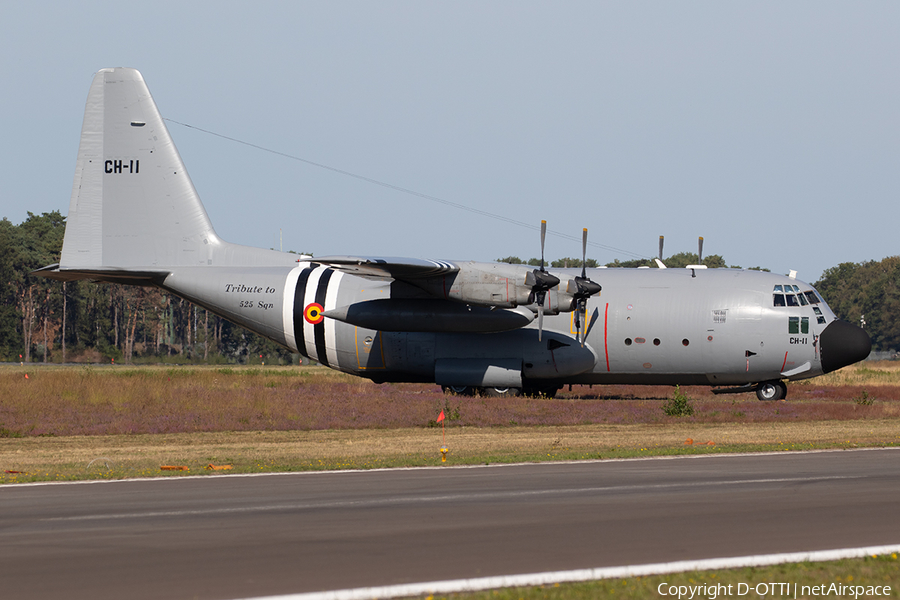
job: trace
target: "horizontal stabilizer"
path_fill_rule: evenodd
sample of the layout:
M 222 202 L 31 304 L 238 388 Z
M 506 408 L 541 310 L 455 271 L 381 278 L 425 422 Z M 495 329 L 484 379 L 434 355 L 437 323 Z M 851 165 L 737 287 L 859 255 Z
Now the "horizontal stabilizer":
M 32 271 L 36 275 L 59 281 L 72 281 L 83 280 L 141 286 L 161 285 L 169 274 L 170 270 L 145 270 L 119 269 L 60 269 L 58 264 L 54 264 Z

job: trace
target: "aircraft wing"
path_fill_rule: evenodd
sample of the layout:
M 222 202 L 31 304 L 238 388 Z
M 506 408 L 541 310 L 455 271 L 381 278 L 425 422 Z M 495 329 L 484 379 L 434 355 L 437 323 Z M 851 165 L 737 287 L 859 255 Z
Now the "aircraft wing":
M 382 257 L 328 256 L 314 258 L 310 260 L 353 275 L 379 279 L 394 279 L 404 281 L 429 278 L 456 273 L 460 270 L 458 266 L 448 261 L 408 258 Z

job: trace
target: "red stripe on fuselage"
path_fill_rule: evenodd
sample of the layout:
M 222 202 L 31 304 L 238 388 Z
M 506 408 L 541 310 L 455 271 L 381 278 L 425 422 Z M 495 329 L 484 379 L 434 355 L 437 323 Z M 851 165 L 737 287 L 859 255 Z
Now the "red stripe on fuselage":
M 608 310 L 610 304 L 606 303 L 604 321 L 604 348 L 606 359 L 606 364 L 608 373 L 610 370 L 608 348 L 607 336 L 608 328 Z

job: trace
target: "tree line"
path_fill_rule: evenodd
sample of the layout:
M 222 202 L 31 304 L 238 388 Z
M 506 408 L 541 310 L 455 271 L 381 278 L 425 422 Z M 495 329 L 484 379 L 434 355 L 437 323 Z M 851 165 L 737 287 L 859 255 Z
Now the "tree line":
M 197 306 L 157 288 L 79 281 L 63 283 L 34 275 L 32 271 L 59 261 L 66 219 L 57 211 L 36 215 L 29 213 L 27 219 L 17 226 L 4 217 L 0 222 L 0 360 L 20 362 L 139 362 L 206 363 L 291 363 L 290 352 L 274 343 Z M 900 256 L 876 262 L 842 264 L 827 270 L 815 285 L 838 316 L 856 324 L 863 323 L 873 340 L 874 350 L 894 350 L 900 347 L 900 285 Z M 668 267 L 675 268 L 698 263 L 698 254 L 678 253 L 663 260 Z M 581 258 L 565 258 L 549 262 L 549 268 L 581 268 Z M 608 267 L 656 266 L 652 259 L 607 263 Z M 720 255 L 709 255 L 701 262 L 711 268 L 728 266 Z M 524 260 L 511 256 L 496 261 L 539 266 L 539 259 Z M 596 260 L 587 259 L 588 268 L 600 266 Z
M 60 282 L 33 275 L 32 271 L 59 261 L 66 219 L 57 211 L 38 215 L 30 213 L 23 223 L 15 225 L 5 218 L 0 221 L 0 359 L 18 362 L 108 362 L 237 363 L 290 363 L 292 354 L 276 344 L 199 307 L 157 288 L 82 281 Z

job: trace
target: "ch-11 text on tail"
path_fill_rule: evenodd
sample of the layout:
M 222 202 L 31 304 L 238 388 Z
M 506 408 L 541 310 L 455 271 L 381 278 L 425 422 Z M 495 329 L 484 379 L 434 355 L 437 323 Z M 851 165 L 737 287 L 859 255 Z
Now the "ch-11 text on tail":
M 545 269 L 499 263 L 344 256 L 297 260 L 296 255 L 226 243 L 217 236 L 140 72 L 118 67 L 97 72 L 88 96 L 61 261 L 38 272 L 58 280 L 86 279 L 162 288 L 334 369 L 379 381 L 433 382 L 460 393 L 515 394 L 522 392 L 552 394 L 564 384 L 612 384 L 707 385 L 736 390 L 755 389 L 761 400 L 785 397 L 784 381 L 813 377 L 866 358 L 871 345 L 864 330 L 838 319 L 812 287 L 792 277 L 737 269 Z

